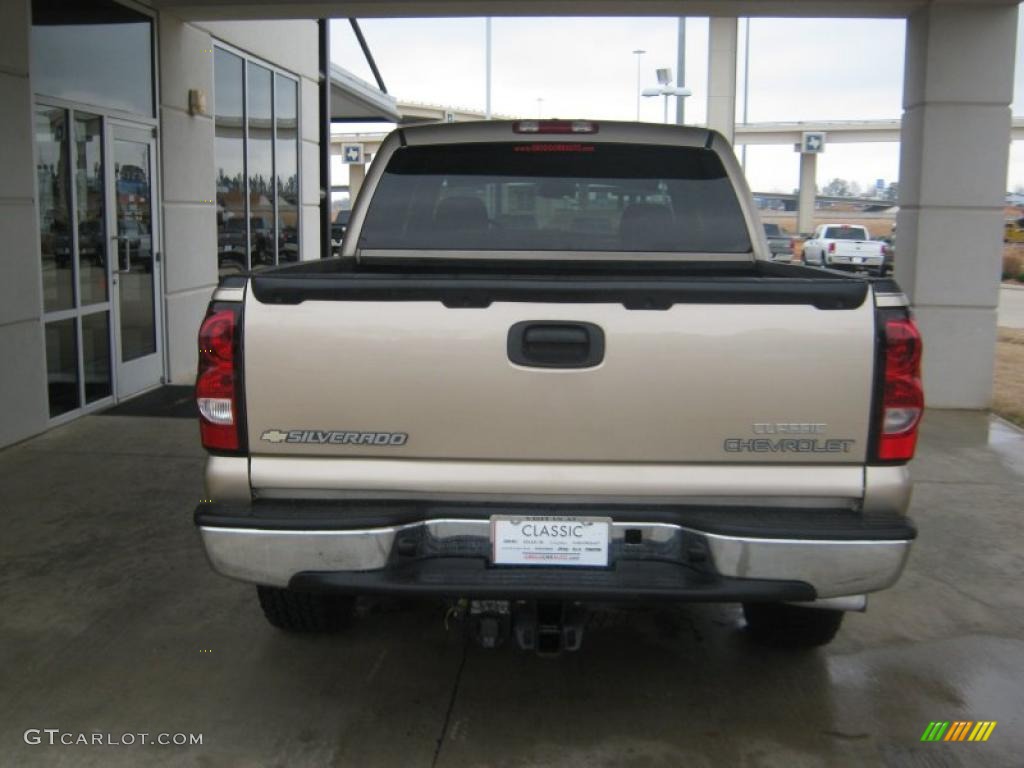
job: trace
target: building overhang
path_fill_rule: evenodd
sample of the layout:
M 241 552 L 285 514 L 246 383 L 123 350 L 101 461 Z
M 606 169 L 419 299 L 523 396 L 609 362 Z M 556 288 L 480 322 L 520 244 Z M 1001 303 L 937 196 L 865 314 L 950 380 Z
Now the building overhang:
M 154 0 L 154 6 L 174 11 L 175 15 L 188 20 L 244 20 L 267 19 L 468 17 L 597 16 L 639 16 L 810 17 L 904 18 L 917 9 L 936 4 L 964 4 L 964 0 L 347 0 Z M 1016 5 L 1018 0 L 973 0 L 976 5 Z
M 398 109 L 396 99 L 370 84 L 338 66 L 332 64 L 330 68 L 331 91 L 330 98 L 332 122 L 366 122 L 370 121 L 399 122 L 402 116 Z

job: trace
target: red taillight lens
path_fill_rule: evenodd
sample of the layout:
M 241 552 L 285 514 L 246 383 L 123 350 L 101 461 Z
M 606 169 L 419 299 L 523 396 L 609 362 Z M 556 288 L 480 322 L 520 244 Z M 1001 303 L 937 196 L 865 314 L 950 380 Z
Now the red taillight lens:
M 239 415 L 239 398 L 238 371 L 236 366 L 238 311 L 234 307 L 224 308 L 215 305 L 208 313 L 201 326 L 199 334 L 199 362 L 196 389 L 197 404 L 200 414 L 200 430 L 203 447 L 211 450 L 236 451 L 241 449 Z
M 830 242 L 828 248 L 828 252 L 831 253 L 835 253 L 836 249 L 836 245 L 835 242 Z
M 920 334 L 914 322 L 909 317 L 885 320 L 884 332 L 885 350 L 881 421 L 879 435 L 878 458 L 882 460 L 909 460 L 914 456 L 918 429 L 924 406 L 924 397 L 920 375 L 922 347 Z

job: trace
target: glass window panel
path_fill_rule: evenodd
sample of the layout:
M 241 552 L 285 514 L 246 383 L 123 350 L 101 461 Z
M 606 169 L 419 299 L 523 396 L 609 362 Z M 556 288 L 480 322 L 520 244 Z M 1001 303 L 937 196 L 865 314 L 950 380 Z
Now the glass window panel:
M 156 352 L 156 336 L 154 292 L 150 144 L 145 142 L 118 139 L 113 142 L 114 166 L 116 190 L 118 283 L 122 363 Z
M 701 148 L 616 144 L 570 143 L 546 146 L 505 142 L 456 145 L 400 147 L 391 157 L 372 198 L 359 239 L 363 249 L 440 250 L 661 252 L 674 253 L 748 253 L 751 246 L 736 193 L 718 156 Z
M 222 49 L 215 48 L 215 160 L 217 168 L 216 190 L 218 233 L 218 261 L 220 274 L 238 273 L 248 268 L 246 252 L 245 199 L 244 141 L 243 120 L 244 101 L 243 96 L 243 63 L 241 58 Z
M 73 307 L 73 246 L 69 220 L 69 199 L 70 195 L 67 142 L 67 116 L 65 110 L 48 107 L 38 107 L 35 116 L 35 141 L 37 149 L 37 168 L 44 309 L 49 312 Z
M 104 223 L 105 205 L 102 146 L 101 118 L 75 112 L 75 174 L 79 261 L 79 301 L 82 306 L 105 302 L 107 298 L 106 240 Z
M 87 404 L 109 396 L 112 394 L 111 380 L 109 312 L 102 311 L 82 316 L 83 367 L 85 380 L 85 395 Z
M 277 74 L 275 79 L 276 169 L 276 187 L 278 211 L 277 229 L 278 235 L 278 262 L 298 261 L 299 256 L 298 213 L 298 123 L 297 84 L 294 80 Z
M 247 120 L 248 131 L 247 168 L 249 178 L 250 232 L 249 232 L 252 269 L 273 265 L 275 261 L 274 228 L 273 139 L 272 92 L 272 73 L 267 69 L 249 61 L 248 67 Z
M 45 333 L 48 382 L 49 412 L 51 418 L 76 409 L 80 406 L 80 393 L 79 389 L 77 343 L 74 318 L 45 324 Z
M 153 116 L 152 23 L 149 17 L 110 0 L 80 0 L 70 3 L 53 0 L 34 0 L 31 39 L 33 85 L 36 93 Z

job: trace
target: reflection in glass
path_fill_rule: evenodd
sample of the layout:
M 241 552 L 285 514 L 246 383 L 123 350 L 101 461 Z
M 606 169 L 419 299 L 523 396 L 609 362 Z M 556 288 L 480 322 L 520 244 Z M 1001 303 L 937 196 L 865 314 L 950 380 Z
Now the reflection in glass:
M 106 310 L 82 316 L 83 367 L 85 382 L 85 392 L 86 402 L 90 403 L 112 395 L 111 380 L 109 314 Z
M 39 201 L 40 235 L 44 307 L 47 312 L 71 308 L 74 304 L 73 285 L 73 244 L 69 221 L 69 178 L 67 140 L 67 116 L 65 110 L 38 106 L 35 117 L 35 140 L 37 151 L 37 177 Z
M 79 302 L 81 306 L 107 301 L 106 241 L 104 230 L 105 200 L 104 196 L 101 118 L 75 112 L 75 172 L 79 265 Z
M 49 408 L 51 418 L 80 407 L 77 344 L 74 318 L 64 320 L 46 323 L 45 330 Z
M 217 168 L 216 189 L 218 234 L 218 261 L 220 274 L 240 273 L 248 269 L 244 190 L 245 186 L 243 121 L 244 102 L 243 97 L 243 63 L 241 58 L 222 49 L 215 48 L 215 160 Z
M 149 17 L 111 0 L 92 0 L 88 2 L 65 3 L 36 0 L 32 3 L 31 69 L 35 93 L 152 116 L 153 112 L 152 23 Z
M 277 226 L 278 234 L 278 262 L 298 261 L 299 256 L 298 217 L 298 166 L 297 161 L 298 143 L 297 120 L 297 82 L 281 75 L 275 75 L 275 107 L 276 141 L 275 145 L 276 175 L 276 186 L 278 210 Z
M 116 139 L 113 143 L 116 188 L 118 287 L 119 298 L 122 363 L 150 354 L 156 351 L 150 162 L 150 145 L 144 142 Z
M 275 264 L 274 221 L 272 73 L 267 69 L 249 61 L 248 66 L 247 118 L 248 133 L 247 168 L 249 181 L 250 225 L 249 237 L 252 269 Z

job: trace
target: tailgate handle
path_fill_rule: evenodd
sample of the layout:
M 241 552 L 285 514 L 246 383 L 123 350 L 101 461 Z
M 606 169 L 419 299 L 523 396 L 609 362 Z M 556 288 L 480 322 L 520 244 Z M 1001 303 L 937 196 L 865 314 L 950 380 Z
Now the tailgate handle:
M 521 366 L 544 368 L 590 368 L 602 363 L 604 355 L 604 332 L 596 324 L 581 322 L 539 321 L 523 321 L 512 326 L 508 333 L 507 353 L 511 362 Z

